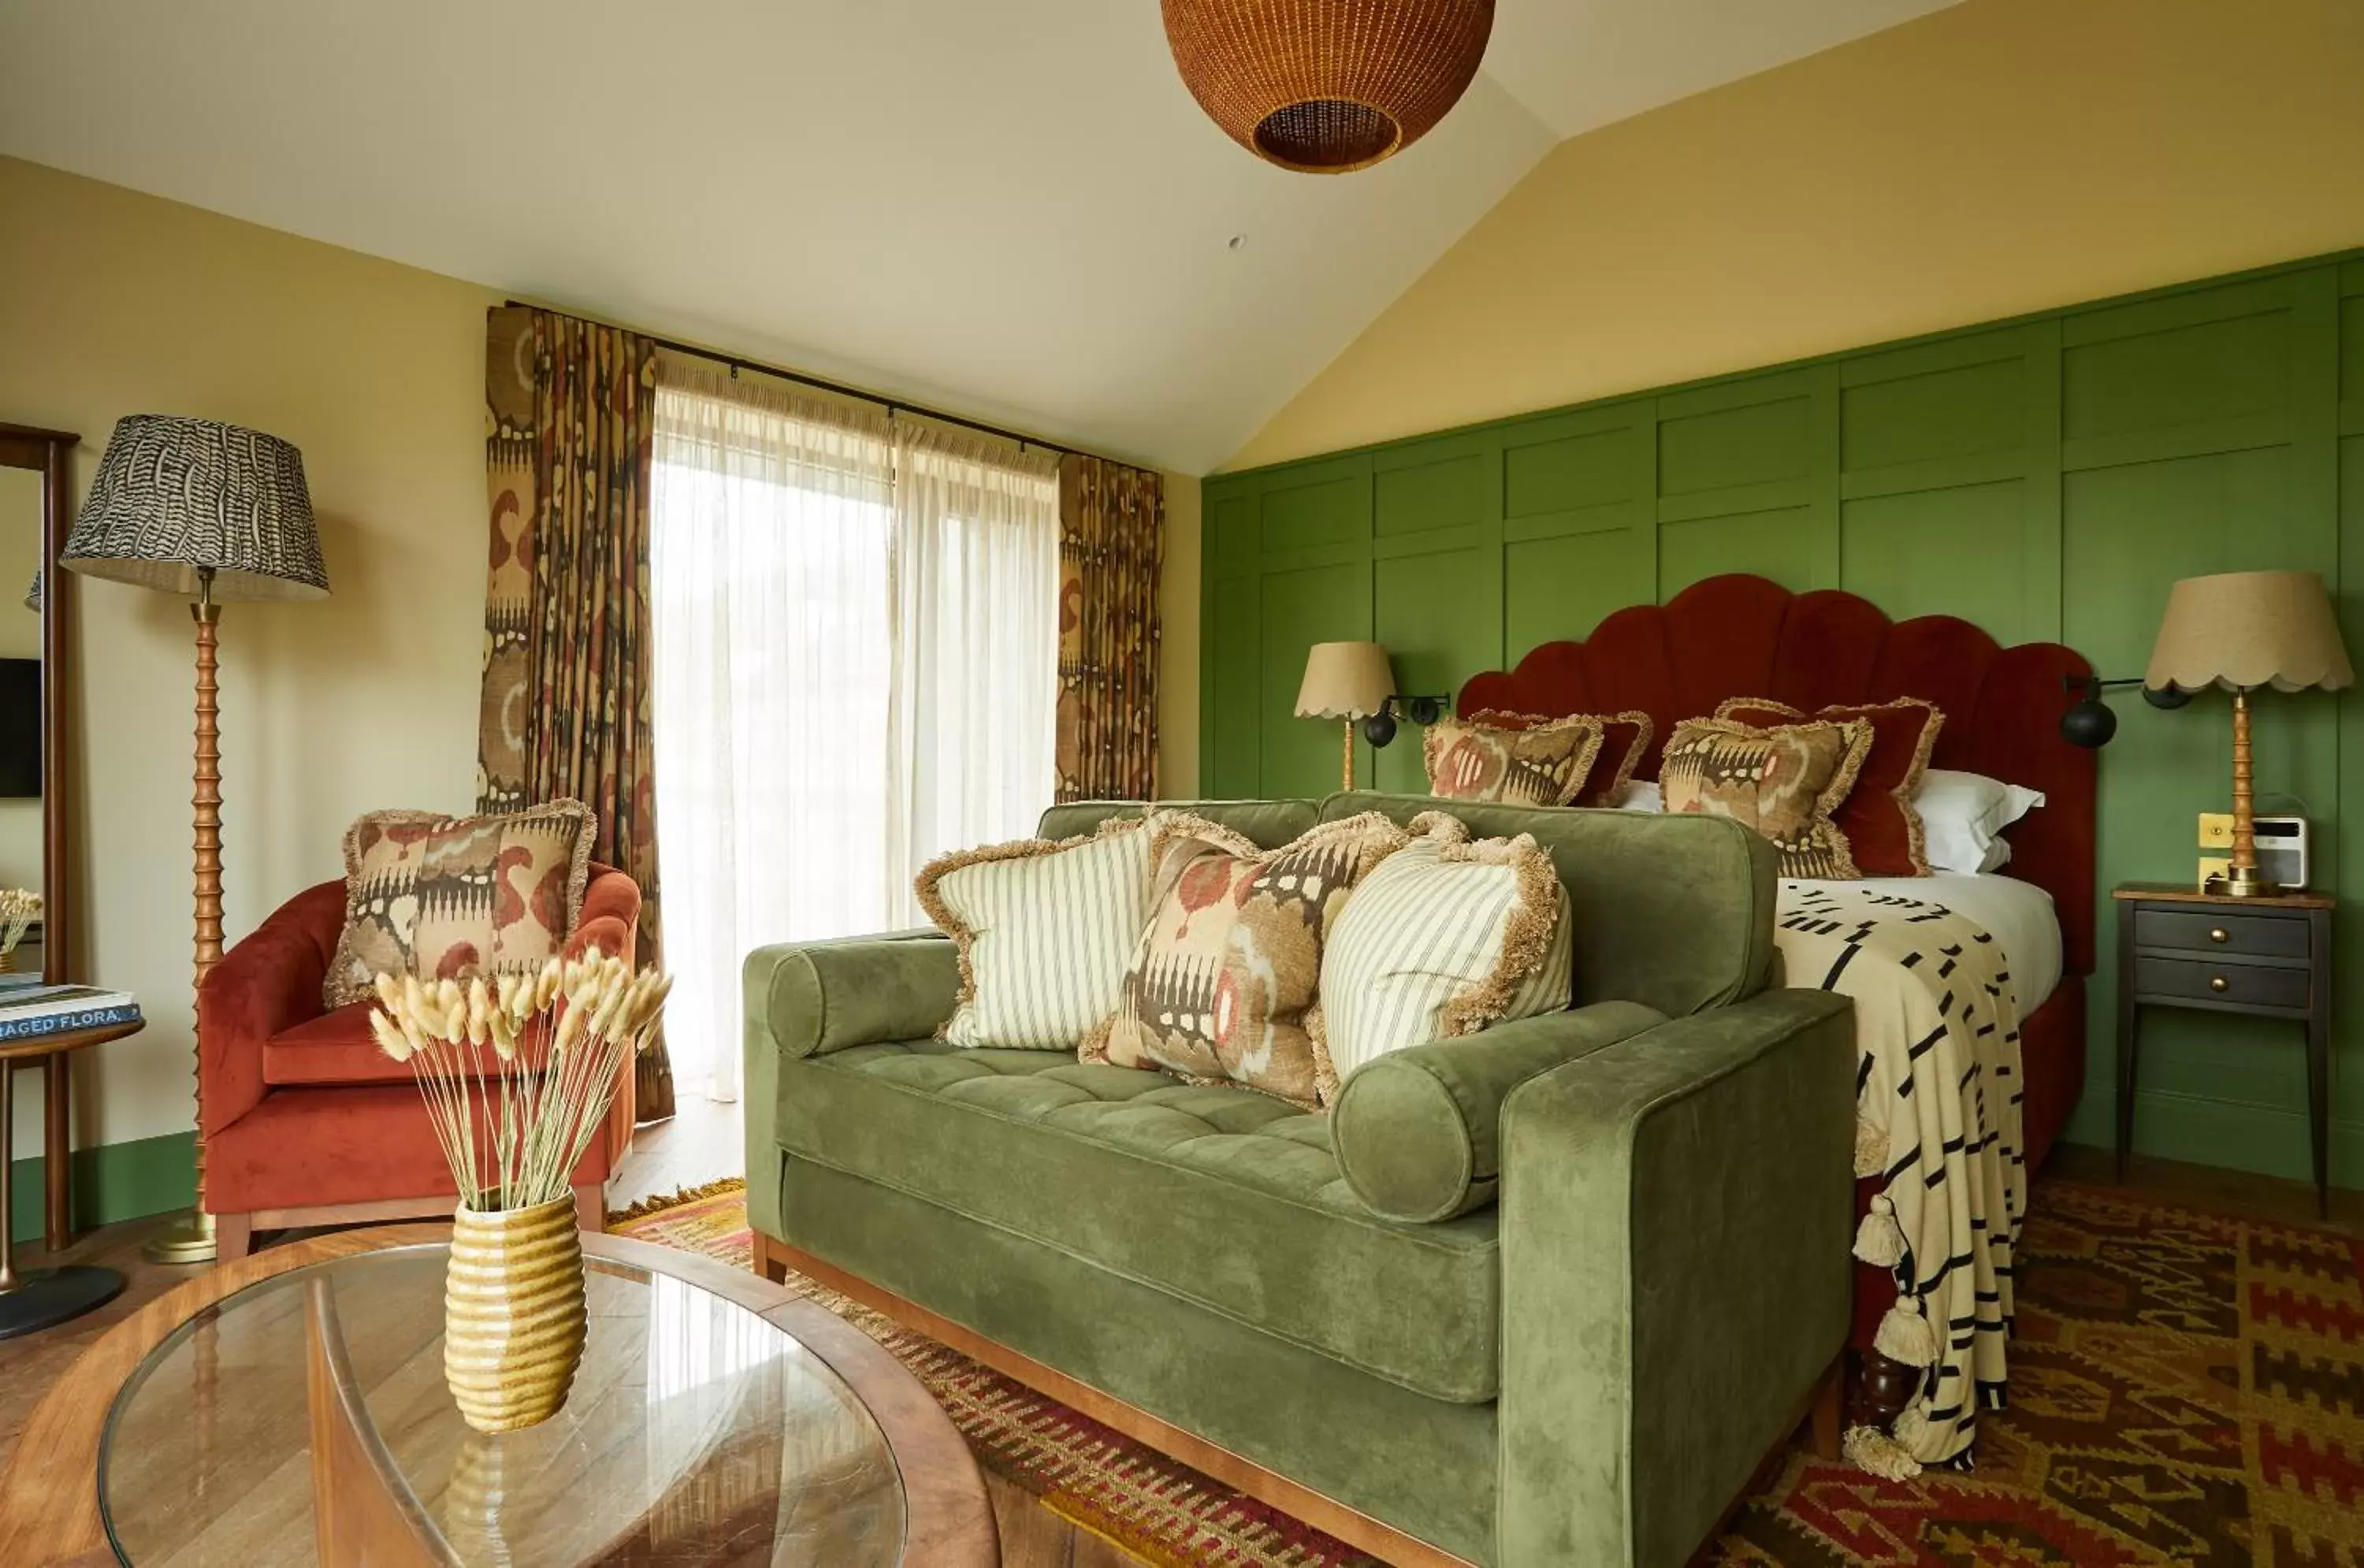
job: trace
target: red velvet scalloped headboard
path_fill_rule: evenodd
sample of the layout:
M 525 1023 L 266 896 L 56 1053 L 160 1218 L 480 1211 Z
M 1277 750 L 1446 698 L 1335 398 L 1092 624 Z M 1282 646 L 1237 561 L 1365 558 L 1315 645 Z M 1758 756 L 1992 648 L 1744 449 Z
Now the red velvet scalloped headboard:
M 2048 803 L 2009 830 L 2014 855 L 2007 873 L 2045 887 L 2055 900 L 2063 930 L 2066 967 L 2088 974 L 2093 964 L 2097 757 L 2061 740 L 2057 725 L 2068 701 L 2063 678 L 2092 673 L 2084 658 L 2057 642 L 2004 647 L 1966 620 L 1935 615 L 1893 623 L 1869 601 L 1839 590 L 1795 594 L 1763 577 L 1733 573 L 1696 583 L 1664 606 L 1632 606 L 1603 619 L 1588 640 L 1543 643 L 1512 670 L 1473 675 L 1458 695 L 1459 712 L 1493 708 L 1547 715 L 1643 709 L 1655 720 L 1654 746 L 1638 776 L 1656 777 L 1662 743 L 1678 721 L 1709 714 L 1729 696 L 1767 696 L 1809 711 L 1825 704 L 1919 696 L 1936 702 L 1946 716 L 1933 759 L 1936 766 L 1977 772 L 2046 793 Z

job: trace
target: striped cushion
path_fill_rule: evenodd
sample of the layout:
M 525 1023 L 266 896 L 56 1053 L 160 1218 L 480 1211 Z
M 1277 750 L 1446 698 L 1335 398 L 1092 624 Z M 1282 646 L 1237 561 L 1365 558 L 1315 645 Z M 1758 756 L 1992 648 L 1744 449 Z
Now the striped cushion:
M 959 947 L 961 980 L 954 1011 L 939 1033 L 953 1046 L 1074 1051 L 1082 1038 L 1102 1027 L 1117 1007 L 1127 963 L 1147 914 L 1151 818 L 1110 819 L 1096 835 L 1060 841 L 1024 840 L 943 856 L 922 869 L 915 888 L 923 908 Z
M 1414 841 L 1373 870 L 1339 915 L 1324 954 L 1320 986 L 1327 1052 L 1342 1084 L 1356 1068 L 1394 1051 L 1478 1032 L 1488 1024 L 1567 1009 L 1572 995 L 1572 939 L 1568 900 L 1549 856 L 1529 835 L 1469 843 L 1466 826 L 1440 812 L 1413 819 Z

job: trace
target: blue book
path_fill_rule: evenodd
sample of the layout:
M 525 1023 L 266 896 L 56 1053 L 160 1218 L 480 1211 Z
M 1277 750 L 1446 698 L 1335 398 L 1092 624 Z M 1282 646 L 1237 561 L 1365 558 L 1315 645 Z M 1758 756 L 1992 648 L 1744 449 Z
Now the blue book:
M 0 1041 L 42 1037 L 142 1020 L 140 1010 L 129 994 L 78 985 L 26 985 L 0 988 Z

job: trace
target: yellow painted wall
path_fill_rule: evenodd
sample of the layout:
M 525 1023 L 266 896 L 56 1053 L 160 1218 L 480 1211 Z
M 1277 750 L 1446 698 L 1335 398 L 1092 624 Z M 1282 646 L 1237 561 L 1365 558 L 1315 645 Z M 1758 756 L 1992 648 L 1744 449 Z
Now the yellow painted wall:
M 387 805 L 461 811 L 472 805 L 486 529 L 482 444 L 484 311 L 502 297 L 487 289 L 18 161 L 0 157 L 0 420 L 78 431 L 77 505 L 117 417 L 134 412 L 187 413 L 250 425 L 288 439 L 303 451 L 334 595 L 324 603 L 228 605 L 221 623 L 226 928 L 233 942 L 295 891 L 340 874 L 340 835 L 354 815 Z M 77 1144 L 120 1142 L 192 1126 L 189 848 L 192 646 L 186 609 L 165 596 L 112 583 L 76 578 L 69 762 L 79 833 L 72 923 L 85 975 L 139 994 L 150 1028 L 80 1059 Z M 1176 566 L 1166 585 L 1168 777 L 1196 778 L 1197 479 L 1167 475 Z M 38 1086 L 24 1078 L 17 1150 L 38 1149 Z
M 340 875 L 340 835 L 354 815 L 382 806 L 461 810 L 472 804 L 486 531 L 482 436 L 484 310 L 498 297 L 472 285 L 43 168 L 0 158 L 0 418 L 77 431 L 76 503 L 117 417 L 140 411 L 193 414 L 250 425 L 288 439 L 303 451 L 334 595 L 323 603 L 229 604 L 221 622 L 226 926 L 234 940 L 302 886 Z M 138 587 L 76 578 L 69 756 L 79 837 L 72 927 L 86 976 L 139 994 L 150 1028 L 80 1060 L 78 1143 L 116 1142 L 191 1126 L 191 622 L 183 604 Z
M 2364 244 L 2364 4 L 2344 0 L 1968 0 L 1954 8 L 1564 142 L 1225 465 L 1244 467 L 1820 353 Z

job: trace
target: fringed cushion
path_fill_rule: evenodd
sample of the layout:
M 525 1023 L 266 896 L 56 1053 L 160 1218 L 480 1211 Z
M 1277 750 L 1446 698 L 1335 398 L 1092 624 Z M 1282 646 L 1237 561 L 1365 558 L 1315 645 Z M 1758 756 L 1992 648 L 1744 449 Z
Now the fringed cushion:
M 1148 906 L 1151 818 L 1110 818 L 1096 834 L 1060 840 L 1029 840 L 961 851 L 932 861 L 920 871 L 914 888 L 924 911 L 958 946 L 960 982 L 953 1011 L 939 1032 L 947 1042 L 959 1047 L 1074 1051 L 1081 1039 L 1103 1027 L 1117 1006 L 1128 960 Z
M 1887 703 L 1825 706 L 1811 716 L 1786 705 L 1762 698 L 1729 698 L 1716 709 L 1716 717 L 1763 728 L 1812 719 L 1837 722 L 1860 718 L 1873 725 L 1873 742 L 1855 786 L 1834 813 L 1835 822 L 1847 838 L 1855 863 L 1864 877 L 1914 877 L 1931 874 L 1924 821 L 1914 804 L 1946 717 L 1934 702 L 1906 696 Z
M 1873 728 L 1868 720 L 1787 724 L 1759 728 L 1730 719 L 1690 719 L 1678 725 L 1666 748 L 1659 775 L 1666 812 L 1704 812 L 1731 817 L 1767 839 L 1779 851 L 1782 877 L 1854 880 L 1860 877 L 1847 837 L 1833 816 L 1853 788 L 1873 740 Z
M 1413 818 L 1413 841 L 1377 868 L 1341 914 L 1323 960 L 1321 986 L 1323 1046 L 1336 1077 L 1323 1085 L 1325 1103 L 1357 1068 L 1389 1053 L 1434 1040 L 1471 1035 L 1496 1022 L 1564 1010 L 1570 1006 L 1573 984 L 1570 905 L 1549 856 L 1530 835 L 1471 842 L 1465 824 L 1440 812 Z
M 1553 806 L 1576 803 L 1604 745 L 1600 722 L 1589 717 L 1546 719 L 1515 716 L 1508 727 L 1450 717 L 1427 728 L 1422 748 L 1431 795 L 1456 801 Z
M 344 835 L 347 917 L 323 984 L 323 1004 L 329 1010 L 373 997 L 377 973 L 438 977 L 537 970 L 563 950 L 580 916 L 596 821 L 589 807 L 577 800 L 560 800 L 514 814 L 456 818 L 440 813 L 393 810 L 366 813 Z
M 1333 921 L 1360 881 L 1407 841 L 1405 831 L 1377 812 L 1321 825 L 1276 851 L 1260 851 L 1249 840 L 1210 822 L 1175 813 L 1159 817 L 1153 851 L 1156 866 L 1151 914 L 1122 978 L 1121 1003 L 1110 1024 L 1078 1051 L 1083 1061 L 1166 1069 L 1195 1082 L 1233 1082 L 1311 1108 L 1336 1081 L 1320 1054 L 1318 1009 L 1324 943 Z
M 1594 724 L 1602 730 L 1602 745 L 1572 804 L 1590 807 L 1613 808 L 1621 805 L 1626 789 L 1649 749 L 1656 729 L 1651 716 L 1641 709 L 1631 709 L 1612 714 L 1591 713 L 1568 715 L 1566 718 Z M 1489 728 L 1524 731 L 1556 722 L 1550 717 L 1489 709 L 1466 715 L 1466 723 Z

